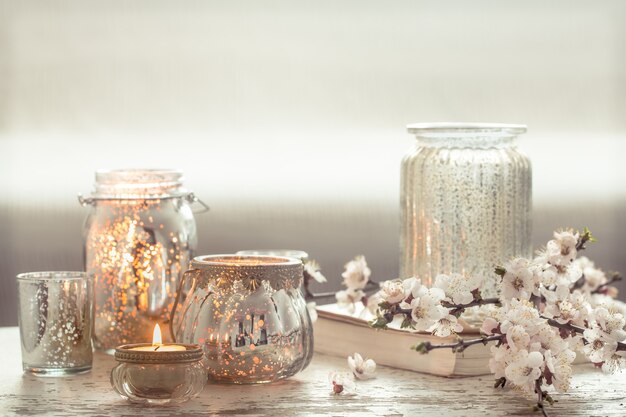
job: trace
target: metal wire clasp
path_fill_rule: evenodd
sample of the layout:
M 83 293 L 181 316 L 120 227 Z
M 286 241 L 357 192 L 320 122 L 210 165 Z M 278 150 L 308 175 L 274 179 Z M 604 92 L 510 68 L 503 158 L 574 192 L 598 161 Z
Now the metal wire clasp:
M 196 196 L 193 192 L 189 192 L 185 197 L 187 201 L 191 204 L 192 204 L 196 203 L 202 206 L 202 209 L 198 211 L 194 211 L 194 214 L 198 214 L 203 213 L 210 211 L 210 207 Z
M 83 197 L 83 196 L 80 192 L 77 197 L 80 205 L 84 207 L 88 205 L 92 205 L 94 203 L 94 199 L 90 197 Z

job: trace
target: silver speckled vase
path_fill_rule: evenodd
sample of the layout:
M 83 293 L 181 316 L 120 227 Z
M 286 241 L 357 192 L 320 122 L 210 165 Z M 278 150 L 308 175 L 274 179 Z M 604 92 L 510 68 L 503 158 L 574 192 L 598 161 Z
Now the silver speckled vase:
M 514 256 L 531 256 L 532 175 L 530 160 L 516 148 L 516 137 L 526 131 L 525 125 L 491 124 L 421 123 L 408 125 L 408 131 L 417 137 L 416 146 L 403 158 L 401 177 L 401 229 L 400 248 L 401 252 L 400 271 L 402 277 L 417 276 L 426 284 L 431 284 L 437 274 L 455 272 L 484 277 L 482 292 L 484 296 L 497 296 L 496 277 L 492 268 Z

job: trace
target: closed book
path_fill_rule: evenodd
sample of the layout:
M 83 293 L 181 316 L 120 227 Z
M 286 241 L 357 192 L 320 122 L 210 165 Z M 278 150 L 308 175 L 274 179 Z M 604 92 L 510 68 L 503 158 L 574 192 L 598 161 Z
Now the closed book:
M 418 372 L 448 377 L 458 377 L 484 375 L 489 374 L 490 347 L 493 343 L 472 345 L 462 352 L 455 353 L 450 349 L 437 349 L 423 355 L 410 348 L 422 342 L 430 342 L 434 344 L 444 344 L 457 342 L 457 336 L 439 337 L 427 333 L 413 332 L 393 326 L 385 331 L 371 328 L 367 322 L 372 316 L 350 314 L 335 304 L 317 306 L 318 318 L 314 325 L 315 352 L 335 356 L 346 357 L 357 352 L 365 357 L 374 359 L 377 364 Z M 481 337 L 478 330 L 467 327 L 465 331 L 458 336 L 470 339 Z M 359 305 L 357 311 L 364 308 Z

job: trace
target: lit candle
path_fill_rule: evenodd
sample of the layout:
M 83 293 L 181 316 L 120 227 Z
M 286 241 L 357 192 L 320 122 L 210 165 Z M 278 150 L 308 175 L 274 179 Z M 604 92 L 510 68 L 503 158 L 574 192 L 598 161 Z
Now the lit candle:
M 163 344 L 162 341 L 161 331 L 158 322 L 155 326 L 153 333 L 153 338 L 151 346 L 141 346 L 130 349 L 136 351 L 165 352 L 182 351 L 186 350 L 185 346 L 180 345 L 176 344 Z

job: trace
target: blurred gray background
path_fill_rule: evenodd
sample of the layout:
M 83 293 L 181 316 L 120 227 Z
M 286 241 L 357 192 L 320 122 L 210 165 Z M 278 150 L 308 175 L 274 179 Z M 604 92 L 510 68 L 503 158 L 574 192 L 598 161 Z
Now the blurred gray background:
M 181 2 L 150 0 L 127 2 L 0 0 L 0 325 L 16 325 L 16 274 L 24 271 L 81 269 L 81 230 L 86 210 L 79 206 L 75 195 L 90 192 L 96 168 L 171 167 L 184 169 L 188 186 L 212 207 L 211 213 L 197 216 L 201 254 L 232 252 L 240 249 L 280 247 L 306 250 L 321 263 L 333 289 L 338 288 L 343 264 L 358 253 L 366 255 L 376 280 L 395 278 L 398 270 L 398 233 L 399 163 L 414 141 L 404 128 L 407 123 L 425 121 L 471 121 L 527 123 L 530 131 L 519 142 L 534 164 L 534 241 L 537 246 L 550 238 L 552 229 L 562 226 L 590 227 L 600 240 L 588 253 L 606 270 L 626 270 L 625 249 L 626 203 L 626 1 L 393 1 L 366 0 Z

